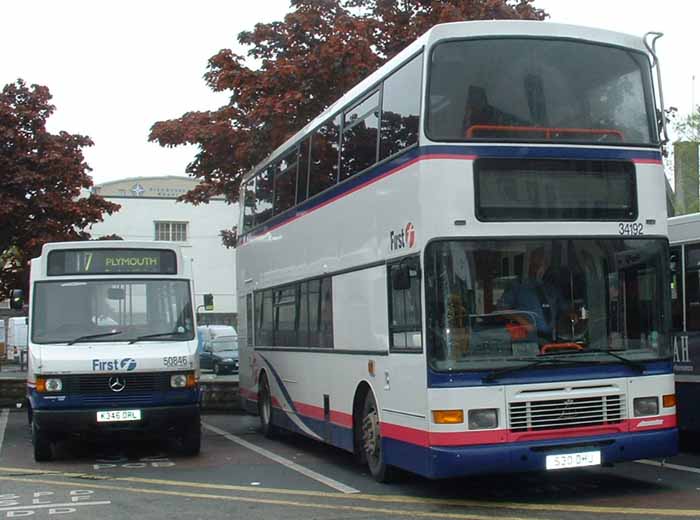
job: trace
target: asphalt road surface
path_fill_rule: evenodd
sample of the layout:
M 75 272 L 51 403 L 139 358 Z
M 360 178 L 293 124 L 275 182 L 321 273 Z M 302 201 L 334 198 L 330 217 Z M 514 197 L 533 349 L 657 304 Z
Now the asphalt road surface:
M 159 443 L 134 442 L 122 445 L 109 441 L 97 443 L 63 443 L 57 446 L 55 461 L 39 464 L 33 461 L 30 434 L 24 413 L 0 411 L 0 519 L 24 517 L 82 519 L 138 518 L 142 520 L 184 518 L 299 519 L 358 519 L 445 518 L 471 520 L 636 519 L 700 518 L 700 454 L 685 453 L 661 465 L 657 460 L 628 463 L 614 467 L 431 481 L 407 474 L 391 485 L 377 484 L 350 454 L 291 434 L 270 441 L 259 434 L 257 418 L 243 415 L 209 415 L 204 417 L 203 450 L 199 457 L 182 457 L 173 447 Z

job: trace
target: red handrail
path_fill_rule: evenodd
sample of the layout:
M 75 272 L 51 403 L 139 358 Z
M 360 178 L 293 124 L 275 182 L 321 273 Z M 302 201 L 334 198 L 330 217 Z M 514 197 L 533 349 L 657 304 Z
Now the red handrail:
M 580 351 L 585 348 L 581 345 L 576 343 L 570 342 L 566 342 L 562 343 L 551 343 L 543 345 L 541 349 L 541 353 L 544 354 L 554 350 L 561 350 L 570 349 Z
M 531 132 L 542 132 L 545 139 L 550 139 L 553 133 L 562 134 L 574 134 L 607 135 L 611 134 L 617 136 L 622 141 L 624 137 L 622 132 L 618 130 L 608 129 L 564 128 L 547 127 L 525 126 L 493 125 L 485 124 L 471 125 L 466 131 L 465 136 L 469 138 L 473 137 L 475 132 L 486 130 L 487 131 L 520 132 L 524 133 Z

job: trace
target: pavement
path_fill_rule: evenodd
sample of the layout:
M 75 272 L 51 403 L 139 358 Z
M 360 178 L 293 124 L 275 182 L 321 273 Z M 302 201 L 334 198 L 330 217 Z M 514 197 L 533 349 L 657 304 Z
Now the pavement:
M 445 518 L 471 520 L 581 520 L 618 519 L 622 520 L 700 518 L 700 453 L 690 450 L 664 463 L 657 461 L 630 462 L 612 467 L 475 477 L 435 482 L 404 473 L 396 484 L 377 484 L 351 454 L 290 433 L 270 440 L 260 434 L 256 417 L 238 414 L 204 415 L 203 450 L 198 457 L 182 457 L 174 447 L 162 442 L 110 443 L 59 443 L 52 463 L 33 462 L 30 433 L 24 413 L 1 411 L 0 416 L 0 519 L 20 516 L 121 519 L 127 517 L 154 519 L 178 518 L 333 519 Z

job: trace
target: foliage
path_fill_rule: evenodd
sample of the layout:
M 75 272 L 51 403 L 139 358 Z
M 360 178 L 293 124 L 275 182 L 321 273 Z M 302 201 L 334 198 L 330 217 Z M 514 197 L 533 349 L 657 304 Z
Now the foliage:
M 90 188 L 93 184 L 89 173 L 90 169 L 84 160 L 82 148 L 93 144 L 89 137 L 61 132 L 54 134 L 47 131 L 46 122 L 55 110 L 48 87 L 36 85 L 28 86 L 20 79 L 15 83 L 6 85 L 0 93 L 0 203 L 0 298 L 6 296 L 11 288 L 26 288 L 28 281 L 28 261 L 39 254 L 42 246 L 45 242 L 86 239 L 90 236 L 83 230 L 88 226 L 101 220 L 104 212 L 111 214 L 120 207 L 97 196 L 81 197 L 81 190 Z
M 700 105 L 696 105 L 694 111 L 684 116 L 679 114 L 675 107 L 671 107 L 667 112 L 673 129 L 677 135 L 679 141 L 700 142 Z
M 235 201 L 242 176 L 274 149 L 325 109 L 335 100 L 436 23 L 482 19 L 544 19 L 547 14 L 533 6 L 531 0 L 292 0 L 292 10 L 282 21 L 256 25 L 253 31 L 242 32 L 237 38 L 240 43 L 249 47 L 247 58 L 225 48 L 211 58 L 204 78 L 211 89 L 217 92 L 230 92 L 229 102 L 217 110 L 201 112 L 188 112 L 179 118 L 154 123 L 149 139 L 167 147 L 189 144 L 198 145 L 199 151 L 187 168 L 187 173 L 200 181 L 199 185 L 181 198 L 194 204 L 206 202 L 215 195 L 224 194 L 230 202 Z M 228 231 L 221 233 L 225 243 L 233 244 L 236 233 Z

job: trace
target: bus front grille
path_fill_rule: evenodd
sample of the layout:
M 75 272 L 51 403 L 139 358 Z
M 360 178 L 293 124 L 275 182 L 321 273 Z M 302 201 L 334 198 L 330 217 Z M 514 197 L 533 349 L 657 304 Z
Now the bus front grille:
M 90 374 L 63 376 L 64 389 L 68 394 L 88 396 L 125 396 L 150 392 L 160 392 L 169 390 L 170 373 L 134 373 L 128 374 L 120 373 L 118 374 Z M 110 383 L 115 377 L 119 378 L 124 387 L 116 393 Z M 120 383 L 116 388 L 122 388 Z
M 509 424 L 512 432 L 524 432 L 618 424 L 626 420 L 626 409 L 624 395 L 610 395 L 536 401 L 511 402 L 509 406 Z

